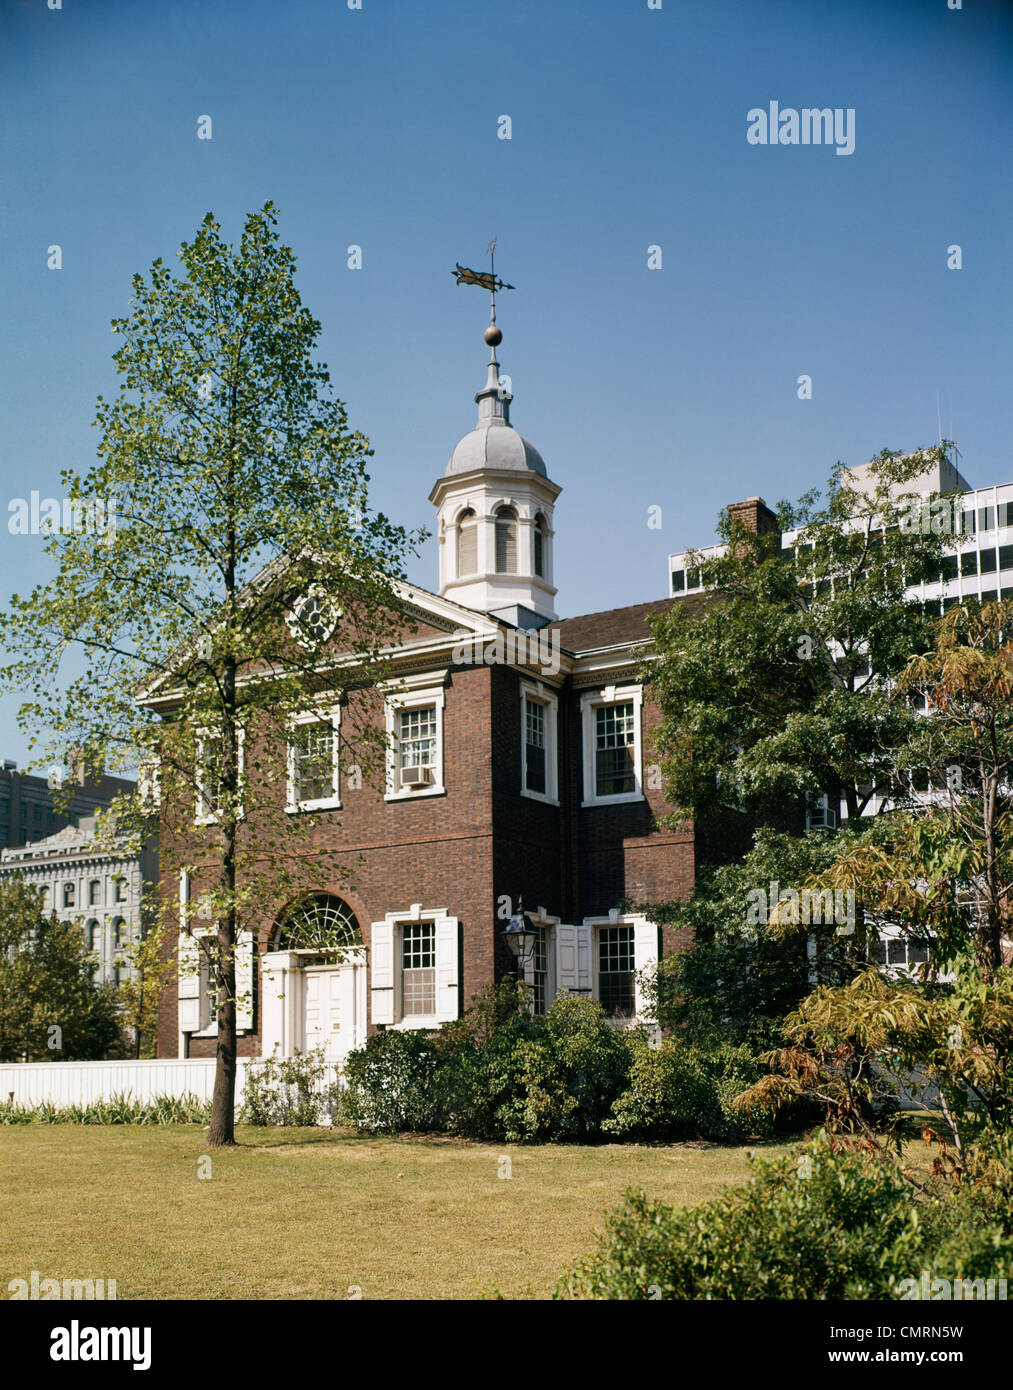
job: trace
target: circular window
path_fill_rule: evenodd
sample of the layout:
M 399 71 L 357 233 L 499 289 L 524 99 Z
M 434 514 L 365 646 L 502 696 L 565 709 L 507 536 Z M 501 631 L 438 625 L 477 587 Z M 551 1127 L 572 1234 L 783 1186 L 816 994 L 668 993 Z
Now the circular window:
M 319 895 L 301 901 L 290 908 L 279 928 L 276 950 L 306 950 L 323 952 L 363 944 L 354 914 L 344 901 L 332 895 Z
M 341 610 L 333 605 L 321 587 L 313 585 L 305 595 L 294 603 L 286 619 L 290 631 L 295 640 L 304 647 L 313 648 L 323 645 L 333 634 L 342 615 Z

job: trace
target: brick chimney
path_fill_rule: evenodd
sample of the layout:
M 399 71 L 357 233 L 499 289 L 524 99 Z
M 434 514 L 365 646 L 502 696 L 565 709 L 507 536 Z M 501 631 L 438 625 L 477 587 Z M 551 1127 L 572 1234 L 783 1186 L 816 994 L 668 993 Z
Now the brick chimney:
M 768 507 L 762 497 L 754 496 L 743 502 L 729 504 L 727 510 L 731 520 L 737 520 L 747 528 L 759 534 L 779 534 L 780 529 L 776 515 Z

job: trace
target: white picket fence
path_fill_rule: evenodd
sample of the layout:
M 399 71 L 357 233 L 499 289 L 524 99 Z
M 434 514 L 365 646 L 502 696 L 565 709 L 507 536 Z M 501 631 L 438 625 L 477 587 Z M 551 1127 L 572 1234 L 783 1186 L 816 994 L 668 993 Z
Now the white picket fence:
M 137 1101 L 151 1101 L 157 1096 L 181 1097 L 189 1093 L 206 1102 L 212 1098 L 216 1062 L 214 1058 L 201 1059 L 173 1059 L 21 1063 L 0 1063 L 0 1101 L 14 1100 L 17 1105 L 32 1106 L 46 1100 L 56 1106 L 83 1105 L 125 1094 Z M 248 1067 L 261 1059 L 239 1058 L 237 1065 L 236 1104 L 243 1100 Z M 337 1080 L 337 1067 L 332 1067 L 326 1081 Z

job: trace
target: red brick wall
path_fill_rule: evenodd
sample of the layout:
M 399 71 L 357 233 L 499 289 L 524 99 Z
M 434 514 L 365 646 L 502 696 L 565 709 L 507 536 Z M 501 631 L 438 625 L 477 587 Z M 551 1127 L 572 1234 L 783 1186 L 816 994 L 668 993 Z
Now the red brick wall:
M 521 795 L 520 676 L 505 666 L 452 668 L 445 687 L 444 764 L 445 795 L 388 803 L 368 781 L 358 791 L 342 784 L 342 809 L 317 813 L 317 827 L 297 850 L 306 887 L 343 898 L 356 914 L 366 946 L 370 946 L 370 923 L 419 901 L 427 909 L 442 907 L 460 920 L 463 940 L 461 995 L 465 1007 L 476 992 L 513 968 L 496 911 L 499 896 L 522 897 L 528 911 L 540 907 L 567 922 L 605 913 L 625 897 L 643 903 L 687 896 L 694 878 L 693 832 L 656 829 L 650 817 L 666 809 L 660 790 L 647 789 L 648 802 L 583 810 L 579 693 L 563 692 L 559 702 L 560 808 Z M 288 830 L 282 785 L 270 809 L 250 812 L 244 832 L 261 842 Z M 163 835 L 162 890 L 176 909 L 179 867 L 188 851 Z M 175 1056 L 178 1043 L 175 985 L 165 995 L 159 1021 L 159 1055 Z M 259 951 L 264 951 L 286 902 L 280 893 L 266 896 L 256 924 Z M 240 1056 L 259 1055 L 260 998 L 255 998 L 256 1034 L 240 1037 Z M 645 702 L 643 743 L 645 764 L 650 762 L 648 735 L 658 713 Z M 215 1039 L 191 1039 L 191 1056 L 214 1055 Z M 668 927 L 662 937 L 665 951 L 686 944 Z M 192 899 L 202 892 L 199 872 L 192 885 Z M 352 870 L 351 884 L 342 876 L 342 869 Z

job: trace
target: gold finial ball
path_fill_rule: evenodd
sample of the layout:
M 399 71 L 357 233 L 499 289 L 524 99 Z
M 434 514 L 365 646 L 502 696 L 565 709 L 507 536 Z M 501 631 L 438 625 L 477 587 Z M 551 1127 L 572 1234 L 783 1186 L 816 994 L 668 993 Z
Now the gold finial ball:
M 483 336 L 485 341 L 489 346 L 494 347 L 498 346 L 502 341 L 503 336 L 501 331 L 495 324 L 491 324 L 485 331 Z

